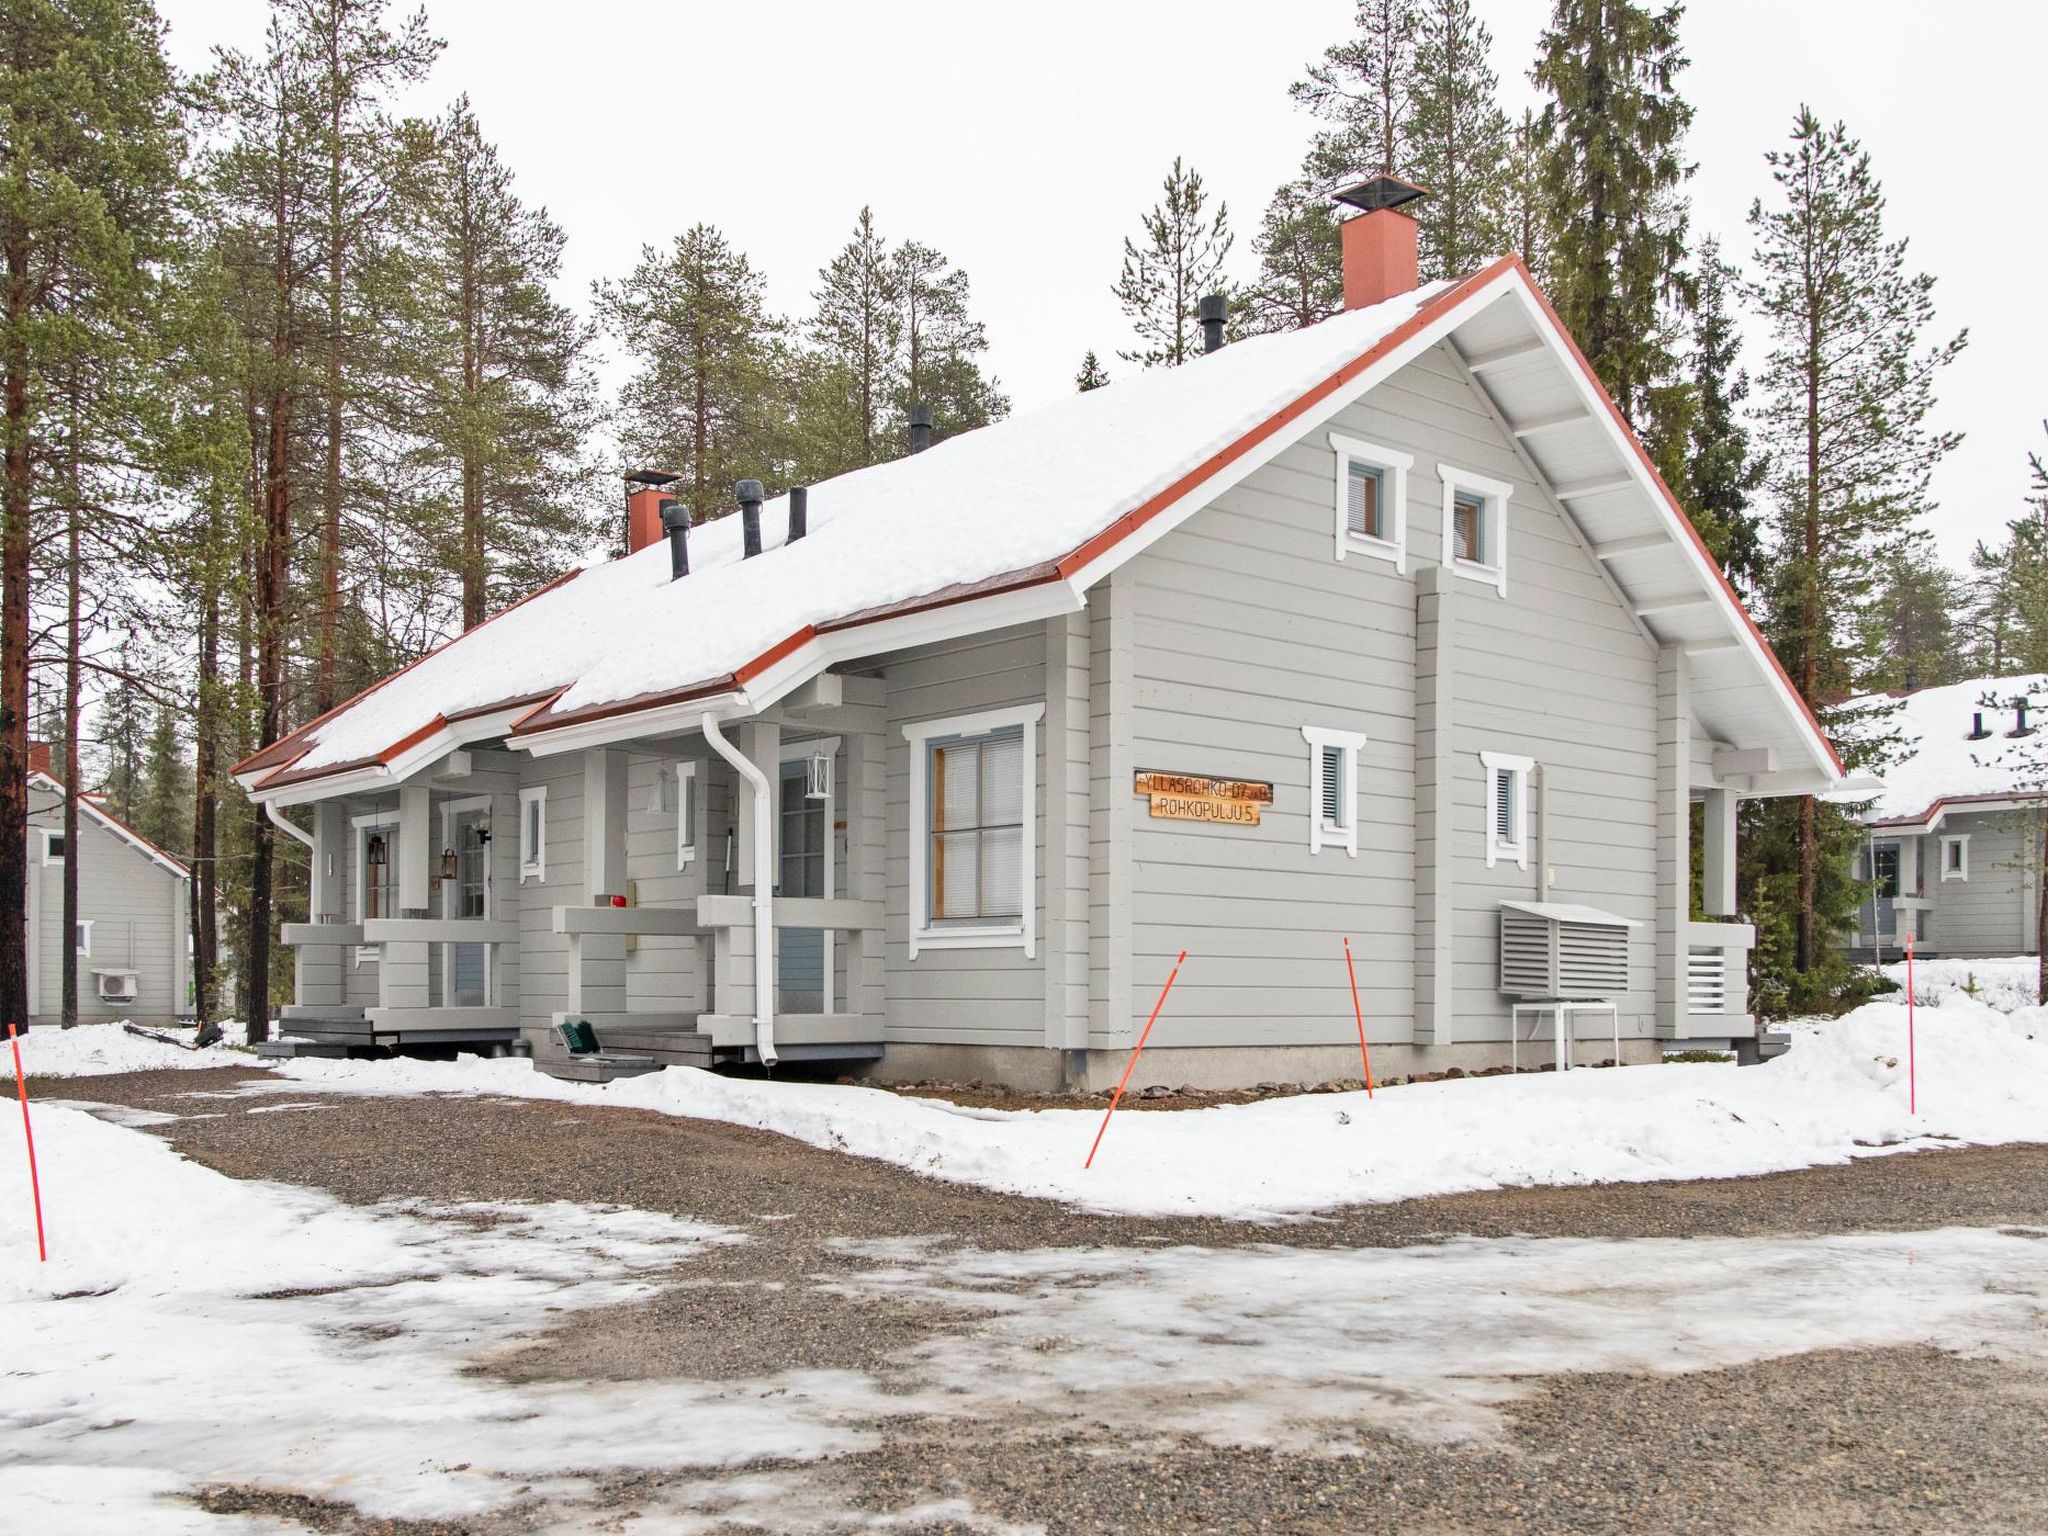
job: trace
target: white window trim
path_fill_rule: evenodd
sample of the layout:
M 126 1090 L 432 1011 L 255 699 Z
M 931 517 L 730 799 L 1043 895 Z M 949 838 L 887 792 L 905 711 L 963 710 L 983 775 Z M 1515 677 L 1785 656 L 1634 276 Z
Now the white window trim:
M 519 790 L 518 852 L 519 856 L 519 881 L 522 885 L 530 878 L 545 882 L 546 801 L 547 787 L 543 785 Z M 534 847 L 528 848 L 529 806 L 537 803 L 540 807 L 540 819 Z
M 1400 575 L 1407 573 L 1406 524 L 1407 477 L 1414 461 L 1410 454 L 1333 432 L 1328 440 L 1335 453 L 1334 519 L 1335 558 L 1341 562 L 1351 551 L 1392 562 Z M 1382 472 L 1385 495 L 1382 510 L 1390 520 L 1391 538 L 1383 539 L 1352 532 L 1348 523 L 1349 465 L 1354 459 Z
M 1535 762 L 1530 757 L 1482 751 L 1480 755 L 1486 783 L 1484 836 L 1486 866 L 1491 868 L 1503 860 L 1511 860 L 1525 871 L 1529 865 L 1531 786 Z M 1501 769 L 1518 773 L 1517 785 L 1520 801 L 1516 822 L 1519 838 L 1514 844 L 1503 843 L 1498 837 L 1498 773 Z
M 1969 833 L 1942 836 L 1940 847 L 1940 877 L 1943 882 L 1954 880 L 1969 881 Z M 1954 845 L 1959 851 L 1958 867 L 1951 869 L 1949 865 L 1949 848 Z
M 699 763 L 695 760 L 681 760 L 674 765 L 677 825 L 676 868 L 686 871 L 696 859 L 700 843 L 698 831 L 701 809 L 699 802 Z
M 40 830 L 42 837 L 41 863 L 45 866 L 52 864 L 63 864 L 67 854 L 52 854 L 50 850 L 53 844 L 64 837 L 63 829 L 45 828 Z
M 1044 703 L 905 724 L 901 729 L 910 746 L 909 801 L 909 884 L 907 934 L 908 955 L 913 960 L 924 949 L 1021 948 L 1028 959 L 1035 959 L 1036 929 L 1036 727 L 1044 715 Z M 980 735 L 1010 727 L 1022 728 L 1021 923 L 972 928 L 933 929 L 929 923 L 927 872 L 929 837 L 929 742 L 940 737 Z
M 77 954 L 82 957 L 90 957 L 92 952 L 92 930 L 96 919 L 78 919 L 76 925 L 83 935 L 83 942 L 76 942 L 78 935 L 74 934 Z
M 1319 853 L 1326 848 L 1342 848 L 1355 859 L 1357 851 L 1359 777 L 1358 772 L 1359 753 L 1368 740 L 1363 733 L 1303 725 L 1302 733 L 1309 746 L 1308 813 L 1311 853 Z M 1335 747 L 1342 752 L 1340 796 L 1347 813 L 1339 824 L 1324 819 L 1321 806 L 1321 767 L 1324 748 Z
M 1508 509 L 1513 489 L 1511 485 L 1439 462 L 1435 468 L 1443 486 L 1442 509 L 1443 564 L 1454 573 L 1495 587 L 1502 596 L 1506 595 Z M 1453 532 L 1456 496 L 1460 491 L 1485 497 L 1487 526 L 1482 535 L 1482 546 L 1491 550 L 1493 558 L 1481 563 L 1453 556 Z
M 364 921 L 367 874 L 366 849 L 367 833 L 376 830 L 384 830 L 394 835 L 399 831 L 398 811 L 394 809 L 357 815 L 351 818 L 352 840 L 352 867 L 350 885 L 351 917 L 358 926 Z M 381 962 L 381 944 L 364 944 L 356 947 L 354 955 L 355 965 Z

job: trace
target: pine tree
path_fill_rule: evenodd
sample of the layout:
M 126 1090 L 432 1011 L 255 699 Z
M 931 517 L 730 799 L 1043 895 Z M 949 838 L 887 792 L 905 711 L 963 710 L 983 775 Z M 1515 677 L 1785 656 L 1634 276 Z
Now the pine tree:
M 1200 298 L 1220 290 L 1224 265 L 1234 238 L 1229 226 L 1227 204 L 1219 203 L 1213 216 L 1207 213 L 1208 196 L 1199 174 L 1177 158 L 1163 185 L 1163 198 L 1141 219 L 1142 245 L 1126 237 L 1121 274 L 1113 289 L 1141 343 L 1139 350 L 1119 354 L 1125 359 L 1145 366 L 1178 365 L 1200 352 L 1198 306 Z
M 146 701 L 135 681 L 132 643 L 125 640 L 120 649 L 116 676 L 97 713 L 95 734 L 105 765 L 100 782 L 100 797 L 110 814 L 129 825 L 136 821 L 145 786 L 146 730 Z
M 172 73 L 162 55 L 159 23 L 144 0 L 96 0 L 91 6 L 28 0 L 0 7 L 0 98 L 6 117 L 0 136 L 0 1021 L 26 1022 L 27 744 L 35 523 L 52 475 L 53 411 L 74 368 L 103 367 L 110 382 L 134 378 L 136 358 L 146 354 L 156 295 L 149 268 L 173 233 L 171 201 L 183 155 Z
M 1010 404 L 994 380 L 984 375 L 979 359 L 987 346 L 984 326 L 971 315 L 969 277 L 938 250 L 915 241 L 906 241 L 894 251 L 896 289 L 901 307 L 899 329 L 902 347 L 901 386 L 896 408 L 907 416 L 908 405 L 918 401 L 933 409 L 934 442 L 987 424 L 1006 415 Z
M 1525 108 L 1521 121 L 1513 126 L 1505 172 L 1504 228 L 1512 249 L 1519 253 L 1540 287 L 1548 289 L 1549 243 L 1546 220 L 1547 210 L 1542 187 L 1542 164 L 1540 131 L 1533 108 Z
M 1103 387 L 1110 382 L 1109 376 L 1101 366 L 1095 351 L 1091 349 L 1084 356 L 1082 367 L 1074 378 L 1077 392 L 1086 392 Z
M 1427 279 L 1464 275 L 1499 253 L 1505 238 L 1513 130 L 1498 102 L 1498 79 L 1488 63 L 1491 34 L 1473 11 L 1471 0 L 1419 0 L 1415 10 L 1412 88 L 1405 133 L 1407 147 L 1406 174 L 1432 194 L 1414 206 L 1422 276 Z
M 1962 628 L 1968 644 L 1970 671 L 1997 676 L 2015 670 L 2048 671 L 2048 464 L 2039 453 L 2029 453 L 2030 487 L 2025 513 L 2009 522 L 2005 539 L 1996 548 L 1979 541 L 1970 560 L 1975 576 L 1962 609 Z
M 1688 370 L 1695 401 L 1683 488 L 1686 506 L 1710 553 L 1739 588 L 1752 591 L 1761 577 L 1760 520 L 1750 505 L 1764 478 L 1764 463 L 1751 447 L 1744 408 L 1751 383 L 1739 363 L 1740 337 L 1729 304 L 1740 275 L 1721 257 L 1718 242 L 1710 237 L 1700 248 Z
M 1410 117 L 1417 24 L 1415 0 L 1357 0 L 1354 37 L 1326 49 L 1322 59 L 1308 67 L 1307 78 L 1290 87 L 1291 96 L 1330 126 L 1317 135 L 1307 158 L 1307 178 L 1325 192 L 1373 173 L 1400 174 L 1408 162 L 1407 135 Z
M 634 272 L 620 283 L 599 283 L 595 295 L 598 314 L 609 331 L 621 341 L 636 365 L 619 398 L 621 441 L 630 461 L 680 473 L 677 493 L 699 521 L 731 509 L 731 487 L 739 478 L 775 479 L 773 469 L 790 452 L 785 430 L 789 378 L 781 348 L 784 324 L 766 309 L 764 279 L 717 229 L 701 223 L 677 238 L 667 253 L 645 246 Z
M 1924 345 L 1921 334 L 1933 323 L 1932 278 L 1907 269 L 1905 241 L 1886 239 L 1884 198 L 1867 156 L 1840 123 L 1829 129 L 1802 106 L 1788 148 L 1767 155 L 1777 192 L 1772 207 L 1754 203 L 1749 220 L 1757 242 L 1751 298 L 1769 326 L 1771 349 L 1762 379 L 1761 430 L 1776 521 L 1766 605 L 1771 640 L 1800 694 L 1825 724 L 1836 717 L 1832 702 L 1864 689 L 1873 674 L 1868 650 L 1874 601 L 1885 573 L 1910 555 L 1931 469 L 1958 439 L 1928 428 L 1936 376 L 1961 350 L 1965 337 Z M 1823 808 L 1809 796 L 1797 805 L 1797 966 L 1804 973 L 1824 965 L 1830 911 L 1818 906 L 1823 862 Z M 1881 731 L 1850 740 L 1837 724 L 1838 744 L 1851 765 L 1879 756 L 1888 745 Z
M 145 750 L 140 792 L 131 824 L 142 836 L 159 847 L 182 857 L 189 855 L 190 811 L 193 790 L 191 773 L 178 732 L 178 716 L 169 704 L 157 704 Z
M 596 386 L 587 361 L 591 328 L 551 295 L 561 271 L 565 235 L 544 211 L 524 205 L 496 148 L 485 140 L 466 96 L 435 127 L 402 187 L 400 215 L 405 244 L 405 320 L 414 337 L 407 353 L 411 403 L 404 422 L 414 439 L 406 458 L 427 484 L 442 490 L 432 501 L 442 564 L 459 574 L 461 627 L 474 627 L 495 607 L 557 575 L 597 533 L 578 501 L 583 441 L 597 414 Z
M 1679 192 L 1690 172 L 1680 148 L 1693 111 L 1678 93 L 1676 79 L 1688 63 L 1678 41 L 1679 5 L 1654 13 L 1636 0 L 1556 0 L 1551 27 L 1544 33 L 1532 79 L 1548 96 L 1539 121 L 1542 191 L 1547 212 L 1549 296 L 1624 417 L 1645 438 L 1661 470 L 1674 471 L 1682 449 L 1682 424 L 1668 419 L 1683 394 L 1657 393 L 1675 378 L 1673 305 L 1687 297 L 1683 272 L 1688 218 Z
M 820 286 L 814 293 L 815 312 L 808 329 L 812 343 L 851 390 L 856 438 L 845 446 L 846 468 L 859 467 L 897 456 L 901 433 L 891 430 L 890 407 L 902 396 L 905 297 L 902 291 L 902 272 L 885 239 L 876 230 L 871 209 L 862 207 L 849 241 L 820 274 Z
M 1904 692 L 1961 681 L 1968 675 L 1958 648 L 1955 615 L 1964 602 L 1961 579 L 1921 549 L 1884 571 L 1873 605 L 1869 679 L 1874 688 Z
M 1318 194 L 1307 180 L 1296 180 L 1277 189 L 1252 243 L 1259 270 L 1251 283 L 1233 294 L 1231 309 L 1232 330 L 1241 336 L 1296 329 L 1333 316 L 1344 308 L 1340 224 L 1332 200 Z

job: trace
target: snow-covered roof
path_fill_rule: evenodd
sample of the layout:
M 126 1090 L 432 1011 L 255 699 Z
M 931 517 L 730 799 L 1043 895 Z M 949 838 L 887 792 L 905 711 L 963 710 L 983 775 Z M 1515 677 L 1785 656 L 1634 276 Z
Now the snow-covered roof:
M 1571 514 L 1624 600 L 1657 608 L 1658 643 L 1697 647 L 1691 698 L 1711 736 L 1780 749 L 1801 789 L 1834 782 L 1840 770 L 1824 737 L 1517 258 L 1508 257 L 1461 281 L 1436 283 L 1300 330 L 1242 341 L 1185 367 L 1149 371 L 810 488 L 808 538 L 786 545 L 786 498 L 762 508 L 763 554 L 742 560 L 738 518 L 721 518 L 691 532 L 691 574 L 673 582 L 662 542 L 557 582 L 236 767 L 239 781 L 266 796 L 315 778 L 329 794 L 368 775 L 398 777 L 463 742 L 500 738 L 541 751 L 640 734 L 667 709 L 671 731 L 718 703 L 747 714 L 833 662 L 901 646 L 906 617 L 945 611 L 963 625 L 989 628 L 1046 615 L 1004 600 L 1046 593 L 1076 608 L 1090 583 L 1299 433 L 1428 346 L 1449 339 L 1510 423 L 1539 422 L 1523 449 L 1571 502 Z
M 2030 699 L 2029 726 L 2048 725 L 2048 693 L 2038 676 L 1977 678 L 1900 695 L 1876 695 L 1851 701 L 1847 710 L 1886 709 L 1885 729 L 1897 731 L 1905 747 L 1904 757 L 1876 775 L 1883 787 L 1864 816 L 1870 823 L 1920 823 L 1932 821 L 1947 805 L 2041 793 L 2044 769 L 2048 769 L 2048 731 L 2018 738 L 2007 734 L 2016 728 L 2015 699 Z M 1970 739 L 1979 714 L 1985 734 L 1980 739 Z

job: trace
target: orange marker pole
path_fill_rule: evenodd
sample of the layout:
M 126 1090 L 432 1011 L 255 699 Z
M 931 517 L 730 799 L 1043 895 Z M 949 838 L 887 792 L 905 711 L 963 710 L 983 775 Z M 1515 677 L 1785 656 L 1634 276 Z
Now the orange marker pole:
M 1084 1170 L 1090 1168 L 1112 1116 L 1120 1101 L 1136 1063 L 1177 977 L 1180 966 L 1186 959 L 1186 951 L 1181 951 L 1140 1036 L 1099 1128 L 1084 1165 Z
M 38 1177 L 24 1073 L 16 1025 L 9 1022 L 8 1032 L 17 1079 L 18 1091 L 23 1121 L 37 1233 L 39 1262 L 48 1262 Z
M 1906 987 L 1908 994 L 1908 1054 L 1909 1076 L 1909 1114 L 1917 1114 L 1916 1016 L 1913 985 L 1913 939 L 1909 935 L 1906 941 Z
M 1365 1085 L 1370 1100 L 1375 1096 L 1367 1043 L 1356 980 L 1353 957 L 1347 936 L 1342 939 L 1358 1031 Z

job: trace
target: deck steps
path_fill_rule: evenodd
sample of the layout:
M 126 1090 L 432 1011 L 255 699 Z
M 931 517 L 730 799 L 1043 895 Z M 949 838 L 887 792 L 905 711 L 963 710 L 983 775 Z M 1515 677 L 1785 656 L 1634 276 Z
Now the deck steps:
M 287 1037 L 259 1042 L 254 1051 L 259 1058 L 274 1059 L 289 1059 L 310 1057 L 347 1058 L 356 1047 L 340 1042 Z
M 605 1052 L 597 1055 L 574 1057 L 565 1054 L 551 1057 L 535 1056 L 533 1064 L 538 1071 L 560 1080 L 601 1083 L 623 1078 L 645 1075 L 662 1070 L 662 1065 L 645 1054 Z

